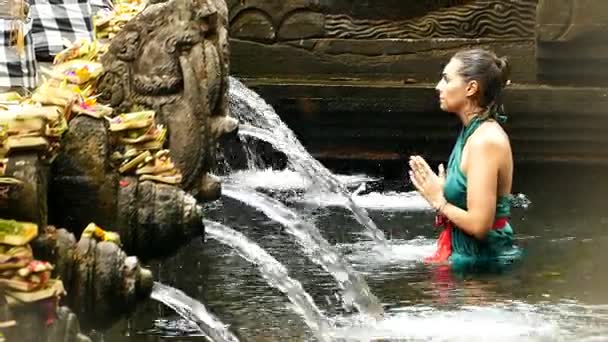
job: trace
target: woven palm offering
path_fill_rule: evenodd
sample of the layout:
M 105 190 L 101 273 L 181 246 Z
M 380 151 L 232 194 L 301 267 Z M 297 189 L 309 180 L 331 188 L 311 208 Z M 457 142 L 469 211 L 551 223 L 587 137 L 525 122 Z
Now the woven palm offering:
M 5 290 L 5 295 L 9 304 L 37 302 L 62 295 L 64 291 L 61 281 L 51 278 L 51 273 L 54 266 L 45 261 L 36 260 L 28 243 L 38 235 L 38 228 L 36 224 L 28 222 L 21 222 L 13 220 L 0 219 L 0 284 Z

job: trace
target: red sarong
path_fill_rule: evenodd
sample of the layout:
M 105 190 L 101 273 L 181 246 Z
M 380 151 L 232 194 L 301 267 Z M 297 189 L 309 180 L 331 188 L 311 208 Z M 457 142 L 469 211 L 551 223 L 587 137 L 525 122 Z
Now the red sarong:
M 442 263 L 447 262 L 452 253 L 452 234 L 453 224 L 443 215 L 437 215 L 435 218 L 435 227 L 443 227 L 444 229 L 440 234 L 437 241 L 437 249 L 434 254 L 424 259 L 425 262 L 430 263 Z M 504 217 L 496 219 L 491 229 L 501 229 L 505 227 L 508 222 L 508 218 Z

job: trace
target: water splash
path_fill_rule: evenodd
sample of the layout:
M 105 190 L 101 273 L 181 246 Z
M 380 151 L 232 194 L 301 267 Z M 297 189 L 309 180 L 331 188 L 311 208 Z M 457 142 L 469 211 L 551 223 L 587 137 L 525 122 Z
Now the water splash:
M 401 192 L 389 191 L 387 192 L 372 192 L 365 194 L 353 194 L 352 198 L 357 205 L 371 211 L 382 211 L 383 213 L 398 212 L 431 212 L 433 209 L 423 197 L 417 192 Z M 319 199 L 309 199 L 304 196 L 301 200 L 305 202 L 312 201 L 325 207 L 330 206 L 339 206 L 342 200 L 339 196 L 333 196 L 329 195 Z
M 378 340 L 419 341 L 487 341 L 490 335 L 492 341 L 528 341 L 532 342 L 545 341 L 607 341 L 608 310 L 605 305 L 588 305 L 576 301 L 546 302 L 531 304 L 511 299 L 506 301 L 482 306 L 476 304 L 464 305 L 457 309 L 449 310 L 438 310 L 431 306 L 407 306 L 389 313 L 383 321 L 375 322 L 371 325 L 367 322 L 359 324 L 346 317 L 336 319 L 336 326 L 344 325 L 344 328 L 337 328 L 329 334 L 338 341 L 374 341 Z
M 241 233 L 219 223 L 208 220 L 203 220 L 207 237 L 218 241 L 233 248 L 241 257 L 258 266 L 260 272 L 270 285 L 285 293 L 293 305 L 293 309 L 304 318 L 306 323 L 320 341 L 330 341 L 325 335 L 330 326 L 326 318 L 320 311 L 309 294 L 305 291 L 300 283 L 289 276 L 286 268 L 278 261 L 264 250 Z
M 288 164 L 295 170 L 307 176 L 316 187 L 323 192 L 328 192 L 338 194 L 342 200 L 340 204 L 348 209 L 353 213 L 356 220 L 366 228 L 366 236 L 380 242 L 387 242 L 384 234 L 375 224 L 365 209 L 357 205 L 344 186 L 334 175 L 319 162 L 311 156 L 299 143 L 299 141 L 283 140 L 277 139 L 283 135 L 278 135 L 274 133 L 276 129 L 272 131 L 248 125 L 241 125 L 239 129 L 239 134 L 244 136 L 253 137 L 267 142 L 288 156 Z
M 183 318 L 177 319 L 156 319 L 153 324 L 154 328 L 144 331 L 148 334 L 152 335 L 156 335 L 176 337 L 184 336 L 185 337 L 189 337 L 206 336 L 201 330 L 197 324 Z
M 197 324 L 201 331 L 214 342 L 238 342 L 239 340 L 228 330 L 226 326 L 213 315 L 207 311 L 206 307 L 198 301 L 188 296 L 184 292 L 169 286 L 155 282 L 152 289 L 151 298 L 160 302 L 168 306 L 185 319 Z
M 236 171 L 224 177 L 224 182 L 238 184 L 250 188 L 278 191 L 283 191 L 287 194 L 294 194 L 289 190 L 296 190 L 297 196 L 284 196 L 289 201 L 311 203 L 324 207 L 337 206 L 343 206 L 343 196 L 335 194 L 325 194 L 321 197 L 301 196 L 299 191 L 311 187 L 311 181 L 297 172 L 288 170 L 281 170 L 265 169 L 263 170 L 248 170 Z M 403 192 L 390 191 L 382 192 L 375 191 L 369 192 L 363 185 L 367 186 L 367 182 L 377 182 L 379 179 L 361 175 L 350 176 L 344 175 L 335 175 L 343 184 L 356 185 L 360 186 L 352 194 L 352 198 L 357 205 L 371 211 L 394 212 L 428 212 L 434 210 L 417 191 Z
M 253 170 L 235 171 L 224 177 L 224 182 L 231 182 L 241 184 L 250 188 L 276 190 L 280 191 L 293 190 L 302 190 L 311 186 L 310 180 L 299 173 L 294 171 L 266 169 L 264 170 Z
M 548 341 L 561 340 L 561 333 L 557 325 L 540 314 L 533 311 L 533 307 L 523 308 L 515 308 L 508 306 L 487 307 L 469 306 L 453 311 L 439 311 L 431 307 L 411 307 L 391 313 L 386 319 L 373 325 L 363 324 L 359 326 L 350 322 L 344 322 L 347 327 L 336 329 L 330 333 L 333 338 L 340 341 L 375 341 L 379 340 L 400 341 L 487 341 L 490 335 L 492 341 Z
M 335 175 L 309 154 L 290 128 L 283 122 L 273 108 L 258 95 L 236 79 L 231 77 L 229 90 L 230 106 L 231 112 L 242 124 L 239 130 L 239 135 L 255 138 L 270 143 L 273 147 L 287 155 L 289 165 L 296 171 L 303 173 L 317 186 L 323 191 L 337 193 L 344 197 L 344 206 L 354 214 L 356 220 L 366 228 L 367 235 L 374 240 L 386 242 L 383 231 L 379 230 L 365 209 L 360 207 L 355 204 L 344 185 Z
M 432 254 L 436 247 L 436 240 L 422 237 L 418 237 L 410 240 L 406 240 L 392 239 L 387 247 L 382 246 L 366 241 L 362 241 L 352 244 L 339 244 L 337 246 L 354 268 L 360 272 L 374 278 L 380 277 L 387 272 L 396 272 L 396 270 L 402 270 L 411 268 L 421 264 L 424 258 Z
M 284 226 L 287 232 L 293 236 L 311 260 L 319 265 L 335 278 L 343 293 L 343 300 L 347 308 L 353 306 L 363 314 L 376 318 L 384 313 L 381 305 L 371 291 L 363 278 L 346 262 L 342 256 L 321 234 L 314 224 L 304 221 L 294 212 L 277 200 L 251 189 L 242 188 L 226 182 L 223 186 L 223 195 L 247 204 L 261 211 L 268 217 Z
M 528 209 L 531 205 L 532 203 L 528 196 L 522 193 L 518 193 L 511 196 L 510 197 L 511 207 L 514 208 Z

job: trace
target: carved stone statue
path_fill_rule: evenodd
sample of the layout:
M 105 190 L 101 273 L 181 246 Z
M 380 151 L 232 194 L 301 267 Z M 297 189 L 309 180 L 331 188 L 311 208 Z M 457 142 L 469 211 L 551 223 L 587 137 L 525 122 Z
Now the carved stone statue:
M 62 301 L 70 307 L 55 307 L 55 299 L 22 301 L 15 299 L 7 302 L 3 288 L 0 288 L 0 322 L 10 322 L 14 320 L 16 324 L 0 327 L 0 332 L 10 341 L 36 342 L 40 341 L 53 342 L 57 341 L 78 342 L 91 341 L 79 332 L 81 324 L 88 329 L 93 328 L 102 329 L 108 327 L 133 310 L 137 302 L 149 296 L 153 284 L 151 271 L 141 267 L 136 257 L 126 255 L 116 243 L 107 241 L 99 242 L 96 237 L 83 236 L 78 243 L 73 235 L 65 230 L 48 227 L 31 245 L 37 259 L 51 262 L 54 266 L 53 277 L 60 279 L 63 285 L 59 291 L 66 291 L 68 295 Z M 78 314 L 80 321 L 73 312 Z
M 154 109 L 158 123 L 167 126 L 170 156 L 183 177 L 179 186 L 139 178 L 135 175 L 121 174 L 112 163 L 113 142 L 105 119 L 80 115 L 70 120 L 67 132 L 63 135 L 55 160 L 46 160 L 35 151 L 11 155 L 4 174 L 18 180 L 13 184 L 0 184 L 0 216 L 38 223 L 41 232 L 49 221 L 70 231 L 49 229 L 32 243 L 36 257 L 54 263 L 56 275 L 61 278 L 68 292 L 67 303 L 88 327 L 104 328 L 133 308 L 137 300 L 149 295 L 152 285 L 151 273 L 142 268 L 135 257 L 128 257 L 117 244 L 85 237 L 78 242 L 70 232 L 78 236 L 91 221 L 107 230 L 118 232 L 125 251 L 145 257 L 158 257 L 172 252 L 195 237 L 203 234 L 202 211 L 196 200 L 218 199 L 221 189 L 219 181 L 208 173 L 214 162 L 218 139 L 236 131 L 239 122 L 228 116 L 227 90 L 228 86 L 228 14 L 224 0 L 172 0 L 150 5 L 134 19 L 113 39 L 108 52 L 103 56 L 104 74 L 99 78 L 97 92 L 102 94 L 100 101 L 112 106 L 117 113 Z M 65 314 L 66 326 L 74 326 L 72 314 Z
M 50 204 L 50 222 L 58 226 L 68 228 L 72 233 L 79 234 L 90 222 L 94 222 L 105 229 L 119 233 L 126 251 L 143 258 L 158 257 L 172 253 L 178 248 L 195 237 L 203 235 L 202 211 L 195 198 L 176 186 L 148 181 L 139 181 L 137 177 L 120 175 L 110 163 L 111 148 L 109 133 L 104 119 L 98 119 L 85 116 L 79 116 L 71 120 L 69 129 L 64 135 L 60 152 L 52 166 L 52 180 L 50 190 L 53 195 L 53 200 Z
M 45 231 L 32 245 L 36 257 L 50 262 L 55 265 L 54 275 L 61 279 L 68 294 L 67 299 L 67 304 L 79 317 L 82 323 L 88 327 L 101 328 L 109 326 L 134 309 L 137 302 L 148 297 L 152 289 L 153 281 L 151 272 L 147 269 L 141 267 L 137 258 L 133 256 L 127 256 L 116 243 L 107 241 L 99 241 L 94 237 L 83 237 L 77 242 L 74 235 L 63 229 L 57 229 L 49 226 Z
M 228 70 L 227 9 L 223 0 L 173 0 L 166 2 L 153 4 L 124 26 L 123 30 L 113 39 L 108 51 L 102 58 L 105 74 L 101 76 L 97 89 L 102 95 L 101 99 L 119 111 L 125 112 L 140 108 L 155 110 L 160 123 L 168 126 L 168 145 L 173 160 L 183 176 L 182 187 L 199 199 L 206 200 L 217 198 L 220 194 L 220 182 L 208 173 L 212 166 L 217 138 L 237 130 L 237 121 L 229 117 L 227 104 Z

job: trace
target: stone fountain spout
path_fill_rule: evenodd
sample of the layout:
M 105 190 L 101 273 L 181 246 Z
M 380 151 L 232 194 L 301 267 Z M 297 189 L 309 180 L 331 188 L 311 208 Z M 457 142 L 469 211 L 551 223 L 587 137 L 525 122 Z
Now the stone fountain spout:
M 168 145 L 173 160 L 184 176 L 180 187 L 202 201 L 217 199 L 222 191 L 219 181 L 209 173 L 215 162 L 215 149 L 218 139 L 236 132 L 239 122 L 228 115 L 228 39 L 227 30 L 228 16 L 226 4 L 221 0 L 172 0 L 150 6 L 126 25 L 113 40 L 109 49 L 102 59 L 105 71 L 97 85 L 103 100 L 122 111 L 128 111 L 136 107 L 150 108 L 156 111 L 159 121 L 168 127 Z

